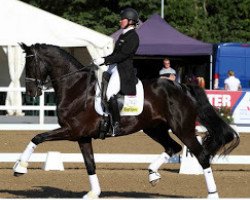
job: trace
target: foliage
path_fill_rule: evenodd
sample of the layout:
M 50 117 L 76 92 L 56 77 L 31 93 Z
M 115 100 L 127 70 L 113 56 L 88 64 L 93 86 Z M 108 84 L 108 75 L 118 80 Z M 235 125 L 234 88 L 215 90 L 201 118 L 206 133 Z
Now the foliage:
M 224 42 L 250 42 L 250 0 L 177 0 L 165 0 L 164 13 L 164 19 L 174 27 L 183 33 L 203 41 L 215 43 Z M 161 0 L 139 0 L 135 1 L 131 0 L 64 0 L 57 1 L 53 0 L 22 0 L 28 3 L 36 6 L 62 17 L 100 32 L 109 35 L 119 29 L 119 14 L 122 9 L 126 7 L 132 7 L 138 10 L 141 20 L 144 21 L 148 19 L 150 15 L 156 13 L 160 14 L 161 10 Z
M 218 113 L 224 120 L 225 121 L 230 124 L 231 123 L 235 122 L 234 121 L 232 114 L 233 114 L 230 107 L 224 106 L 220 107 L 214 107 L 215 109 Z

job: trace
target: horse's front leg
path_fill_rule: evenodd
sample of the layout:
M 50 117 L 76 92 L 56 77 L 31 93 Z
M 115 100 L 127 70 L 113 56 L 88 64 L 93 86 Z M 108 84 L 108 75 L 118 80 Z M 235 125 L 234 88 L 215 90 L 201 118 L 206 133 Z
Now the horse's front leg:
M 87 171 L 89 178 L 91 189 L 87 194 L 82 197 L 85 199 L 94 199 L 98 198 L 101 192 L 101 190 L 98 178 L 95 171 L 96 171 L 96 167 L 94 159 L 93 149 L 92 145 L 91 138 L 83 138 L 79 141 L 78 142 L 80 147 L 84 160 Z
M 15 177 L 16 176 L 19 176 L 27 173 L 28 161 L 38 144 L 45 142 L 45 141 L 62 140 L 70 139 L 70 137 L 69 130 L 66 128 L 60 128 L 58 129 L 42 133 L 35 136 L 30 142 L 27 146 L 23 153 L 22 153 L 20 157 L 16 162 L 13 168 Z

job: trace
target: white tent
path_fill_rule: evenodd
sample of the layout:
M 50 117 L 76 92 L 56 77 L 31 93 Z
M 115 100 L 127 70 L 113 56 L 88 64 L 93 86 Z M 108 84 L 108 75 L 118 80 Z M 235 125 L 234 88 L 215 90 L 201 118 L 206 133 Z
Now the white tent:
M 111 50 L 112 52 L 113 42 L 112 38 L 62 18 L 42 10 L 30 5 L 17 0 L 0 0 L 0 25 L 1 29 L 0 36 L 0 46 L 17 45 L 18 42 L 23 42 L 28 45 L 36 43 L 45 43 L 52 44 L 65 47 L 73 47 L 86 46 L 93 57 L 109 54 Z
M 24 57 L 21 53 L 18 43 L 23 42 L 28 45 L 39 43 L 43 43 L 57 45 L 63 47 L 86 47 L 93 59 L 94 58 L 107 55 L 111 53 L 113 49 L 113 39 L 105 35 L 92 30 L 47 12 L 30 5 L 17 0 L 0 0 L 0 25 L 1 29 L 0 34 L 0 43 L 8 57 L 7 59 L 11 81 L 9 87 L 13 87 L 17 88 L 20 87 L 20 83 L 19 79 L 23 70 L 24 61 Z M 7 94 L 6 105 L 21 105 L 21 93 L 12 92 Z M 14 111 L 7 111 L 12 115 Z

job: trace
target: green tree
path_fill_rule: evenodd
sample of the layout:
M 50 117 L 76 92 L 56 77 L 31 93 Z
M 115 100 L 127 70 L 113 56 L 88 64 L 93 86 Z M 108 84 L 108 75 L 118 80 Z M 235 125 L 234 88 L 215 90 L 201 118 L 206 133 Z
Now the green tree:
M 250 38 L 250 19 L 249 21 L 250 13 L 249 15 L 250 1 L 248 0 L 225 0 L 227 1 L 219 0 L 207 0 L 207 9 L 209 14 L 209 18 L 213 25 L 219 33 L 215 39 L 216 41 L 225 42 L 249 42 Z
M 221 42 L 250 42 L 250 0 L 165 0 L 165 4 L 164 8 L 165 12 L 164 19 L 175 28 L 181 32 L 190 36 L 206 42 L 218 43 Z M 140 19 L 143 21 L 147 20 L 149 16 L 155 13 L 160 14 L 161 6 L 161 0 L 139 0 L 135 1 L 131 0 L 62 0 L 22 0 L 28 3 L 77 23 L 105 34 L 109 35 L 119 29 L 119 14 L 122 9 L 126 7 L 132 7 L 139 11 Z

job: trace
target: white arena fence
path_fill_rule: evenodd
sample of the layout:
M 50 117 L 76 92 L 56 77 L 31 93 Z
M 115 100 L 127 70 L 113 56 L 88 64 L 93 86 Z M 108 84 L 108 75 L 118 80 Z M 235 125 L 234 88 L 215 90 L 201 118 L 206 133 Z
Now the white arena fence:
M 45 93 L 51 93 L 55 91 L 52 89 L 48 89 L 50 90 L 45 90 L 40 97 L 35 97 L 40 99 L 39 100 L 39 105 L 32 105 L 12 106 L 0 105 L 0 110 L 5 110 L 5 111 L 13 109 L 14 110 L 19 109 L 25 111 L 23 110 L 30 111 L 39 111 L 39 122 L 37 123 L 27 123 L 23 122 L 21 123 L 15 122 L 15 118 L 13 116 L 13 121 L 11 121 L 7 123 L 1 123 L 0 121 L 0 130 L 50 130 L 58 128 L 60 126 L 56 123 L 52 124 L 46 124 L 45 121 L 45 111 L 54 111 L 56 110 L 56 106 L 49 105 L 45 105 Z M 24 87 L 20 88 L 16 88 L 0 87 L 0 92 L 10 92 L 8 91 L 15 92 L 25 92 L 25 88 Z M 21 118 L 21 117 L 25 118 L 25 116 L 19 116 L 16 118 Z
M 84 163 L 83 156 L 79 153 L 69 153 L 51 152 L 46 153 L 35 153 L 30 156 L 29 162 L 39 162 L 43 163 L 41 169 L 48 171 L 54 170 L 61 171 L 65 171 L 64 163 Z M 94 154 L 96 164 L 97 163 L 123 163 L 127 165 L 132 164 L 151 163 L 155 161 L 161 155 L 153 154 L 108 154 L 106 153 L 100 154 L 96 153 L 98 154 Z M 170 158 L 166 163 L 180 163 L 180 167 L 179 174 L 185 174 L 196 175 L 203 174 L 203 171 L 201 167 L 195 157 L 186 154 L 185 149 L 182 155 L 185 157 L 177 155 Z M 250 156 L 232 156 L 222 157 L 214 156 L 216 157 L 212 160 L 212 164 L 243 164 L 245 165 L 250 164 Z M 19 153 L 0 153 L 0 163 L 4 163 L 9 162 L 13 163 L 19 159 L 21 154 Z
M 26 123 L 24 122 L 20 123 L 13 121 L 6 123 L 2 123 L 0 120 L 0 130 L 50 130 L 55 129 L 60 127 L 57 123 L 50 124 L 52 123 L 45 123 L 45 111 L 55 111 L 57 106 L 53 105 L 45 105 L 45 94 L 54 92 L 54 89 L 44 90 L 41 96 L 36 98 L 39 98 L 39 105 L 32 105 L 12 106 L 0 105 L 0 111 L 5 111 L 13 109 L 13 110 L 34 111 L 39 111 L 39 119 L 38 123 Z M 25 88 L 24 87 L 18 88 L 0 87 L 0 92 L 11 92 L 9 91 L 18 92 L 25 92 Z M 234 127 L 238 132 L 244 133 L 248 133 L 250 132 L 250 128 L 249 124 L 244 126 L 235 124 Z M 205 131 L 206 130 L 202 127 L 197 126 L 197 130 L 201 132 Z M 27 116 L 23 116 L 24 118 Z
M 106 153 L 96 153 L 95 155 L 94 153 L 95 161 L 98 163 L 150 163 L 156 159 L 159 155 L 160 154 L 118 154 L 112 153 L 114 154 Z M 62 158 L 60 158 L 62 162 L 67 163 L 84 163 L 83 159 L 82 154 L 78 153 L 67 153 L 53 152 L 49 152 L 47 153 L 33 153 L 30 158 L 29 162 L 46 162 L 46 159 L 49 154 L 53 153 L 57 153 Z M 215 156 L 213 160 L 212 159 L 212 164 L 245 164 L 249 165 L 250 163 L 250 156 L 246 155 L 228 155 L 230 156 L 223 157 Z M 0 162 L 14 162 L 18 160 L 21 154 L 22 153 L 0 153 Z M 181 163 L 182 157 L 181 155 L 177 155 L 172 157 L 171 158 L 168 162 L 169 163 Z
M 45 111 L 56 111 L 56 106 L 45 105 L 44 99 L 45 93 L 49 92 L 53 92 L 53 89 L 44 91 L 40 98 L 39 105 L 32 106 L 28 105 L 16 106 L 9 106 L 1 105 L 0 110 L 16 109 L 27 110 L 39 110 L 39 123 L 34 123 L 30 124 L 26 123 L 0 123 L 0 131 L 7 130 L 50 130 L 58 128 L 60 126 L 57 124 L 45 124 Z M 97 163 L 150 163 L 160 155 L 154 154 L 95 154 L 95 159 Z M 212 162 L 214 164 L 250 164 L 250 156 L 246 155 L 231 155 L 226 157 L 215 157 Z M 75 163 L 84 162 L 81 154 L 73 153 L 62 153 L 58 152 L 61 158 L 61 162 L 71 162 Z M 14 162 L 20 157 L 20 153 L 0 153 L 0 162 Z M 30 157 L 30 162 L 46 162 L 47 155 L 52 152 L 46 153 L 35 153 Z M 0 87 L 0 92 L 16 91 L 25 92 L 25 88 L 18 88 L 20 89 L 12 88 Z M 181 156 L 176 156 L 171 159 L 168 163 L 181 163 Z M 197 127 L 198 131 L 205 131 L 204 127 Z M 237 131 L 241 132 L 238 128 L 236 127 Z

